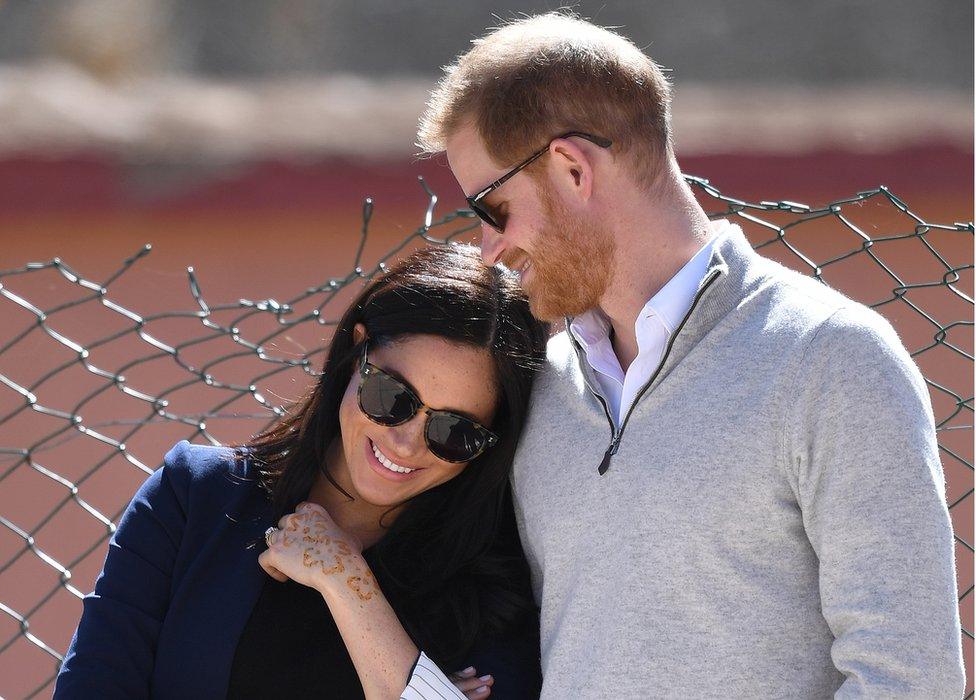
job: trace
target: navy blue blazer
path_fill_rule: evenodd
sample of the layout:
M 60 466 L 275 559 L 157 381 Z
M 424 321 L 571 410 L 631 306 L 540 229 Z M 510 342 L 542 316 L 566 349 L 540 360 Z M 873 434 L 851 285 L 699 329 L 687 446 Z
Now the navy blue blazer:
M 273 523 L 269 497 L 248 472 L 249 461 L 233 460 L 229 449 L 179 442 L 165 455 L 164 464 L 141 485 L 120 520 L 93 592 L 83 598 L 83 612 L 56 681 L 54 699 L 91 698 L 129 700 L 148 697 L 181 700 L 225 698 L 237 643 L 268 575 L 256 560 L 265 547 L 263 533 Z M 518 639 L 472 652 L 469 664 L 496 677 L 492 698 L 538 697 L 539 658 L 537 645 Z

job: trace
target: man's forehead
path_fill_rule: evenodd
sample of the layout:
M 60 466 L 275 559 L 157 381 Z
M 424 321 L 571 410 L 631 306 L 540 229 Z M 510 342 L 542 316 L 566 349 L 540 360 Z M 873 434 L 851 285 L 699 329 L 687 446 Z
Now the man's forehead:
M 465 196 L 472 196 L 505 172 L 495 166 L 483 145 L 475 126 L 465 125 L 452 134 L 446 141 L 446 154 L 449 165 Z

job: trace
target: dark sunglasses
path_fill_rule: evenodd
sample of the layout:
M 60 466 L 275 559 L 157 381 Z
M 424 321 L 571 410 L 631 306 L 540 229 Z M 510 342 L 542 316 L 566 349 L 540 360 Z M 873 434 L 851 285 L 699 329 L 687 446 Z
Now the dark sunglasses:
M 612 144 L 612 140 L 576 131 L 571 131 L 553 138 L 542 148 L 535 152 L 504 175 L 490 184 L 484 189 L 472 196 L 466 198 L 468 205 L 480 219 L 500 233 L 504 231 L 505 222 L 503 217 L 491 211 L 486 203 L 480 201 L 491 192 L 498 188 L 520 171 L 547 152 L 553 140 L 562 138 L 579 137 L 587 140 L 602 148 L 609 148 Z
M 483 426 L 467 417 L 448 411 L 431 409 L 424 404 L 411 387 L 368 362 L 366 343 L 360 368 L 361 380 L 358 391 L 359 408 L 371 421 L 384 426 L 395 426 L 410 421 L 421 409 L 427 413 L 424 434 L 428 449 L 441 460 L 458 463 L 470 461 L 498 442 L 498 436 Z

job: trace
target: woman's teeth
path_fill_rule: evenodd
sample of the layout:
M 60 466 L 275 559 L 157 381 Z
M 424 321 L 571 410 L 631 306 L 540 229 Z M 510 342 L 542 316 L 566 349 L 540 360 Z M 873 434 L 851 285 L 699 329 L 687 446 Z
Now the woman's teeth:
M 402 473 L 410 473 L 416 470 L 415 469 L 411 469 L 400 466 L 388 459 L 379 449 L 375 443 L 372 443 L 373 452 L 379 462 L 385 467 L 395 472 Z

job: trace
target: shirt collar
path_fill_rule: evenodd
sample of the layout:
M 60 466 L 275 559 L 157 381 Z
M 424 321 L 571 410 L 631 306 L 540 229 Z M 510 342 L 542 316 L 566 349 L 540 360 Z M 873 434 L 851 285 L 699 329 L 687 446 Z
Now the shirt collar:
M 610 324 L 609 320 L 598 307 L 594 307 L 573 318 L 570 324 L 570 330 L 580 343 L 587 349 L 592 347 L 601 342 L 609 339 Z
M 712 235 L 693 256 L 645 305 L 638 316 L 638 323 L 655 313 L 663 322 L 669 333 L 673 333 L 690 307 L 699 286 L 704 278 L 718 232 L 730 224 L 725 220 L 721 220 L 725 226 L 712 226 Z

